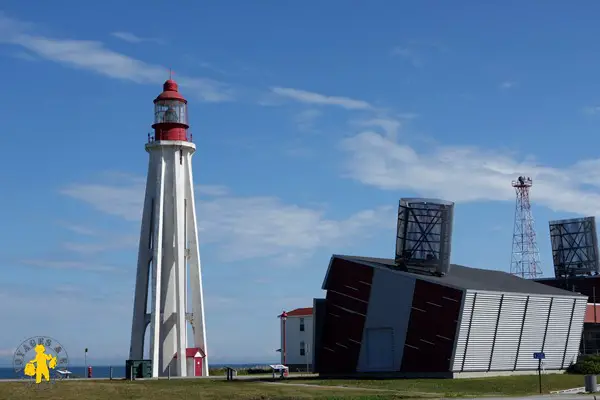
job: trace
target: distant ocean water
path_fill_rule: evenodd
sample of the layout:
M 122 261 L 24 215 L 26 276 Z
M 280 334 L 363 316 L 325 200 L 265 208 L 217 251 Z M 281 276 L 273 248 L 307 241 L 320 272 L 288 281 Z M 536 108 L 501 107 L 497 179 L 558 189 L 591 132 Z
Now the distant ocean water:
M 92 366 L 92 378 L 106 378 L 110 377 L 110 366 Z M 267 365 L 262 363 L 242 364 L 237 364 L 233 363 L 231 364 L 211 364 L 209 368 L 218 368 L 226 366 L 230 366 L 236 368 L 251 368 L 251 367 Z M 13 379 L 23 377 L 16 374 L 13 368 L 6 367 L 4 368 L 0 368 L 0 379 Z M 86 367 L 82 366 L 72 366 L 67 369 L 73 373 L 72 377 L 85 377 L 87 373 L 86 371 Z M 125 365 L 120 366 L 113 366 L 113 378 L 125 378 Z

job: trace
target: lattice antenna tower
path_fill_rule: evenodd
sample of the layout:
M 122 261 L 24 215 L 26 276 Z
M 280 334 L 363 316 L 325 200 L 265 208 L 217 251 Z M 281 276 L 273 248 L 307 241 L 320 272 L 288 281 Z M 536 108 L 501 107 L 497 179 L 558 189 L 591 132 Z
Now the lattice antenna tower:
M 511 262 L 510 269 L 510 273 L 519 277 L 532 279 L 542 275 L 541 265 L 534 226 L 534 222 L 531 211 L 530 194 L 530 190 L 532 186 L 532 178 L 521 176 L 511 183 L 516 192 L 516 200 Z

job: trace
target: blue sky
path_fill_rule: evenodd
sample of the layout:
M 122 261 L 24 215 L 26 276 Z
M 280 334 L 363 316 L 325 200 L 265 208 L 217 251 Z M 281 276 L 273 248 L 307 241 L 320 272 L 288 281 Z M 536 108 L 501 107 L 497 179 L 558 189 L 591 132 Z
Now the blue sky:
M 552 276 L 547 222 L 555 218 L 600 214 L 599 138 L 600 106 L 598 2 L 587 1 L 574 6 L 558 1 L 459 2 L 341 1 L 187 1 L 152 5 L 147 2 L 35 2 L 35 6 L 12 0 L 4 0 L 0 12 L 0 107 L 4 127 L 0 242 L 0 319 L 0 357 L 9 363 L 14 348 L 29 335 L 49 335 L 60 341 L 76 360 L 87 346 L 93 363 L 121 361 L 128 355 L 137 241 L 147 159 L 144 146 L 153 118 L 152 102 L 171 68 L 188 100 L 191 128 L 198 149 L 194 160 L 206 305 L 209 353 L 213 362 L 271 361 L 277 358 L 279 311 L 313 304 L 311 299 L 322 294 L 320 287 L 331 253 L 393 257 L 397 202 L 401 196 L 430 196 L 456 201 L 452 261 L 468 265 L 505 270 L 509 269 L 514 206 L 512 180 L 522 173 L 534 177 L 532 199 L 544 276 Z

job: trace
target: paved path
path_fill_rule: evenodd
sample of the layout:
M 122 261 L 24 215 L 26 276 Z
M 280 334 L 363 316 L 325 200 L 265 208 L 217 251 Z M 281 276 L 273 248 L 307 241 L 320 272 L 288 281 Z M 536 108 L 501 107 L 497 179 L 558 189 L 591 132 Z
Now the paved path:
M 495 397 L 469 398 L 469 400 L 508 400 L 506 399 L 515 400 L 600 400 L 600 393 L 596 395 L 589 394 L 585 395 L 568 393 L 570 394 L 559 394 L 537 395 L 521 397 L 514 397 L 510 396 L 502 397 Z M 369 388 L 350 386 L 342 386 L 303 384 L 297 383 L 275 382 L 260 382 L 264 384 L 280 385 L 332 389 L 345 389 L 359 391 L 397 392 L 404 393 L 404 392 L 392 389 L 374 388 Z M 432 398 L 436 395 L 432 393 Z
M 320 389 L 318 388 L 333 389 L 344 389 L 358 391 L 367 391 L 388 392 L 399 392 L 398 390 L 379 388 L 369 388 L 349 386 L 320 385 L 310 384 L 293 383 L 279 382 L 257 382 L 259 383 L 273 385 L 297 386 L 298 387 L 306 387 Z
M 586 395 L 564 394 L 554 394 L 552 395 L 539 395 L 523 397 L 510 397 L 511 400 L 596 400 L 600 400 L 600 394 L 598 395 L 598 399 L 593 395 Z M 473 398 L 468 400 L 506 400 L 508 397 L 485 397 L 483 398 Z

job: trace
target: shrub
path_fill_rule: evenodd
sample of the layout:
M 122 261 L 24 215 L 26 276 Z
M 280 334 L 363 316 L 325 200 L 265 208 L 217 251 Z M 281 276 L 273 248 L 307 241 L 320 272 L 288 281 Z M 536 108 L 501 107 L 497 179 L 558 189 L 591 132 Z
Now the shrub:
M 567 372 L 578 374 L 592 375 L 596 375 L 600 374 L 600 355 L 590 355 L 579 358 L 576 363 L 570 365 Z
M 248 375 L 267 374 L 271 374 L 272 370 L 268 367 L 255 366 L 250 368 L 242 368 L 236 369 L 238 375 Z M 226 374 L 226 368 L 222 367 L 216 368 L 210 368 L 210 375 L 217 376 L 221 376 Z
M 255 367 L 253 368 L 248 368 L 246 371 L 248 375 L 264 374 L 268 374 L 271 373 L 271 369 L 269 368 Z

